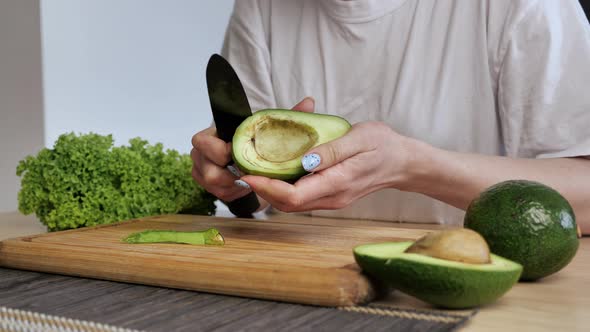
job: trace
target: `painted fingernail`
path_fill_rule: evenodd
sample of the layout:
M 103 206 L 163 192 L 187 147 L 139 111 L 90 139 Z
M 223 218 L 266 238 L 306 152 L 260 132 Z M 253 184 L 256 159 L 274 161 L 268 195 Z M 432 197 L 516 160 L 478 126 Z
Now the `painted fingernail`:
M 237 177 L 240 177 L 241 176 L 239 171 L 233 166 L 232 165 L 228 165 L 226 168 L 234 175 Z
M 234 183 L 235 185 L 243 188 L 250 189 L 250 185 L 244 181 L 237 179 L 239 180 L 235 180 Z
M 303 156 L 301 163 L 304 169 L 309 172 L 313 171 L 313 170 L 319 166 L 321 162 L 321 158 L 319 154 L 314 153 Z

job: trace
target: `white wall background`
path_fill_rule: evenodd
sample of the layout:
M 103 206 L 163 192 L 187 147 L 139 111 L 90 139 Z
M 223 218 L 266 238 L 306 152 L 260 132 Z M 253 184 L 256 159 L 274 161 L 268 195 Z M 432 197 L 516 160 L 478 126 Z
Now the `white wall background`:
M 233 5 L 233 0 L 198 1 L 189 0 L 0 0 L 0 212 L 17 210 L 17 196 L 20 180 L 15 174 L 17 162 L 27 155 L 36 153 L 43 145 L 50 147 L 60 134 L 67 132 L 113 134 L 117 145 L 126 144 L 130 138 L 139 136 L 153 143 L 160 142 L 166 147 L 188 154 L 192 135 L 208 126 L 212 119 L 205 81 L 205 67 L 211 53 L 220 51 L 225 30 Z
M 36 153 L 43 145 L 43 102 L 42 83 L 41 40 L 39 16 L 39 0 L 0 0 L 0 211 L 12 211 L 17 209 L 17 193 L 20 186 L 20 180 L 16 175 L 16 167 L 19 160 L 23 159 L 26 155 Z
M 162 142 L 165 147 L 189 153 L 191 136 L 210 124 L 212 118 L 205 81 L 205 67 L 211 53 L 220 51 L 225 30 L 233 5 L 233 0 L 197 1 L 189 0 L 41 0 L 45 99 L 45 144 L 50 147 L 60 134 L 71 131 L 113 134 L 116 145 L 125 144 L 130 138 L 139 136 L 153 143 Z

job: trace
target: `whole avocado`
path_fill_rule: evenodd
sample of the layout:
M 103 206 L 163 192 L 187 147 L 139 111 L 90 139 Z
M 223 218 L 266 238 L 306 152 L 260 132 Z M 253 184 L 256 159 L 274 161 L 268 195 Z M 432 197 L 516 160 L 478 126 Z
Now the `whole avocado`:
M 541 183 L 525 180 L 508 180 L 489 187 L 470 203 L 466 211 L 464 222 L 464 227 L 474 230 L 482 235 L 488 243 L 491 251 L 498 255 L 520 263 L 524 269 L 520 280 L 535 280 L 548 276 L 561 270 L 572 260 L 576 253 L 579 245 L 577 234 L 577 227 L 573 210 L 568 201 L 557 191 Z

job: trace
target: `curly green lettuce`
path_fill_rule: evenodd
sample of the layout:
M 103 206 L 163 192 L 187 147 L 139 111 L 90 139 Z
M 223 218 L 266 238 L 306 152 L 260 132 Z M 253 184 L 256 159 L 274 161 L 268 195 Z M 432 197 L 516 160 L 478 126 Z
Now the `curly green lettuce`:
M 61 135 L 55 143 L 53 149 L 44 148 L 35 156 L 28 156 L 19 162 L 16 174 L 21 177 L 21 189 L 18 194 L 19 211 L 25 214 L 35 213 L 41 222 L 46 225 L 49 231 L 64 230 L 110 223 L 152 215 L 182 213 L 210 215 L 215 212 L 215 197 L 194 182 L 191 175 L 192 162 L 189 156 L 173 150 L 164 150 L 162 144 L 149 145 L 147 141 L 137 138 L 131 139 L 128 146 L 115 147 L 112 135 L 80 134 L 69 133 Z

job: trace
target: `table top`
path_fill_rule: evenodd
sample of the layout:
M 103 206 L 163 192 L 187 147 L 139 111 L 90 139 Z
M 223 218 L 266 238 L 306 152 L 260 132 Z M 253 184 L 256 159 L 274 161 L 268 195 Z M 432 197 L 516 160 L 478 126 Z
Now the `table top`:
M 521 331 L 567 331 L 586 330 L 590 322 L 590 316 L 586 312 L 590 304 L 590 291 L 587 286 L 590 282 L 590 238 L 586 237 L 581 239 L 581 245 L 575 258 L 567 267 L 558 273 L 536 282 L 519 283 L 504 296 L 493 304 L 480 308 L 478 312 L 461 331 L 493 331 L 517 328 Z M 0 240 L 15 237 L 43 233 L 45 229 L 34 216 L 24 216 L 18 213 L 0 213 Z M 266 217 L 274 221 L 291 222 L 301 222 L 302 217 L 311 223 L 337 225 L 354 225 L 358 224 L 383 226 L 385 222 L 333 219 L 321 218 L 280 214 Z M 413 308 L 430 308 L 429 305 L 395 291 L 390 298 L 380 301 L 390 305 Z M 418 228 L 438 228 L 432 225 L 414 225 Z M 408 228 L 408 223 L 403 225 Z

